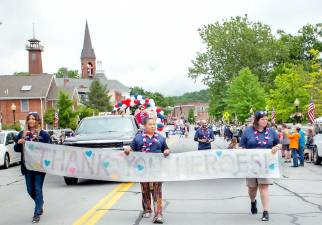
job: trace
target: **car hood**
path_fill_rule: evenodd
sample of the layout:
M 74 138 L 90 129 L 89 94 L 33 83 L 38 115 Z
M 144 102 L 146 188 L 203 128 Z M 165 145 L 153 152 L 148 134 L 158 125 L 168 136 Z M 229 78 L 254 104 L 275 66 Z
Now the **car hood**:
M 66 138 L 65 142 L 70 142 L 74 143 L 81 142 L 93 142 L 97 141 L 102 142 L 115 142 L 119 141 L 119 142 L 132 140 L 134 136 L 134 135 L 125 134 L 117 133 L 109 133 L 107 134 L 85 134 L 77 135 L 73 137 L 70 137 Z

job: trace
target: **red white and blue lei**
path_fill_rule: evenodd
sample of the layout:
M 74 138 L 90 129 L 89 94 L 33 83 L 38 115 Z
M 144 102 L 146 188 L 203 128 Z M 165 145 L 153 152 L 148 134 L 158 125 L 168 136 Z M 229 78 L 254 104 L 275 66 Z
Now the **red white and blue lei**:
M 260 141 L 259 138 L 259 133 L 258 129 L 255 129 L 254 134 L 255 134 L 255 138 L 259 146 L 260 145 L 266 145 L 268 143 L 269 137 L 269 128 L 266 128 L 265 131 L 265 137 L 263 141 Z

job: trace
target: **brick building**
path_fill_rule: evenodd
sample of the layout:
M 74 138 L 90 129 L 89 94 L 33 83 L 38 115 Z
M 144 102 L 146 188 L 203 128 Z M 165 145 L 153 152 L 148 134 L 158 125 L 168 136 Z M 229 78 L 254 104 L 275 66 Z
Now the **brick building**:
M 184 104 L 174 106 L 170 115 L 173 119 L 178 119 L 184 117 L 186 120 L 188 117 L 189 111 L 192 109 L 194 112 L 195 120 L 198 121 L 202 120 L 203 119 L 209 120 L 209 116 L 208 111 L 209 106 L 208 103 L 200 102 L 192 102 Z

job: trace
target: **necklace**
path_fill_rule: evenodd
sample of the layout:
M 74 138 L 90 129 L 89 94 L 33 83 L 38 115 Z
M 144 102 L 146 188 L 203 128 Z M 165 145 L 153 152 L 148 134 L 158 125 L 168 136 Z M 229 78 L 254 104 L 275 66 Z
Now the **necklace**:
M 152 142 L 149 142 L 148 144 L 148 139 L 150 139 L 146 133 L 144 131 L 142 134 L 143 140 L 143 144 L 142 149 L 143 147 L 142 151 L 145 152 L 150 152 L 151 148 L 151 147 L 154 143 L 158 142 L 158 134 L 156 133 L 153 134 L 151 140 L 152 138 Z
M 263 141 L 260 141 L 259 138 L 259 133 L 258 129 L 255 129 L 254 134 L 255 134 L 255 138 L 259 146 L 260 145 L 266 145 L 268 143 L 269 135 L 269 128 L 266 128 L 265 131 L 265 137 Z
M 209 130 L 207 129 L 202 129 L 202 133 L 203 139 L 207 139 L 208 140 L 210 136 Z

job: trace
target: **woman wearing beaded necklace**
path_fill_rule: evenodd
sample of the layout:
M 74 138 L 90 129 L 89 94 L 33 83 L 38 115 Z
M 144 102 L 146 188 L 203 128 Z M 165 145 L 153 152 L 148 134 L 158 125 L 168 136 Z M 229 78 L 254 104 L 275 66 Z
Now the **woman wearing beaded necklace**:
M 167 145 L 165 138 L 159 134 L 155 133 L 156 127 L 156 122 L 154 118 L 148 118 L 143 119 L 144 130 L 136 135 L 131 144 L 129 148 L 125 148 L 124 151 L 126 155 L 129 155 L 131 151 L 139 151 L 147 153 L 162 153 L 165 157 L 169 155 L 170 151 Z M 162 182 L 141 182 L 143 214 L 141 215 L 145 218 L 150 218 L 152 213 L 151 202 L 151 195 L 152 195 L 154 206 L 154 211 L 155 215 L 153 219 L 153 223 L 163 223 L 162 212 Z
M 256 111 L 253 126 L 246 128 L 241 138 L 240 145 L 241 148 L 252 149 L 263 149 L 265 148 L 272 149 L 272 153 L 275 154 L 281 147 L 279 144 L 278 133 L 273 129 L 268 127 L 268 119 L 266 111 Z M 269 197 L 268 186 L 274 184 L 270 179 L 262 178 L 247 178 L 246 181 L 248 187 L 248 191 L 251 202 L 251 214 L 257 214 L 257 202 L 256 200 L 257 190 L 259 190 L 262 204 L 263 208 L 263 212 L 262 221 L 268 221 L 269 219 L 268 209 L 269 201 Z

